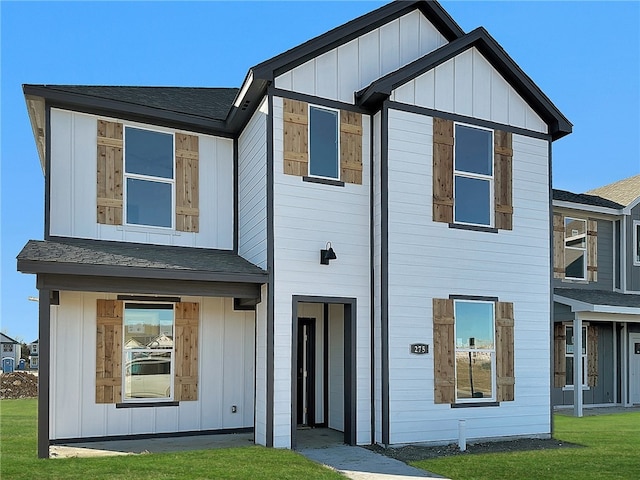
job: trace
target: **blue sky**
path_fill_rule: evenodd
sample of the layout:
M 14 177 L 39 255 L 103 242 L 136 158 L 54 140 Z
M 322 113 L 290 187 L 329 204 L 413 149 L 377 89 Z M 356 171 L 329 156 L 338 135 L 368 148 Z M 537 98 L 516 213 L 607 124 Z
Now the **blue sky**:
M 26 299 L 37 295 L 35 276 L 16 273 L 15 257 L 27 240 L 43 238 L 43 179 L 21 89 L 23 83 L 238 87 L 251 66 L 380 6 L 387 2 L 233 2 L 0 2 L 1 94 L 1 231 L 1 329 L 28 342 L 37 337 L 37 304 Z M 640 173 L 640 2 L 516 2 L 442 1 L 442 5 L 466 32 L 482 25 L 574 124 L 574 134 L 553 143 L 554 187 L 580 192 Z

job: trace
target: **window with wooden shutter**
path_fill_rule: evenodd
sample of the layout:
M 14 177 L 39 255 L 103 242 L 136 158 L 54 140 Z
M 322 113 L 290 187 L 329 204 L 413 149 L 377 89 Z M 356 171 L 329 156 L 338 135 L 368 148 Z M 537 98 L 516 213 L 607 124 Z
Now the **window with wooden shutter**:
M 554 326 L 554 387 L 559 388 L 566 386 L 566 361 L 565 357 L 566 347 L 566 330 L 564 325 L 557 322 Z
M 455 402 L 455 349 L 454 326 L 454 302 L 450 299 L 439 299 L 433 298 L 433 332 L 434 354 L 434 402 L 437 404 L 450 404 Z
M 199 232 L 199 140 L 198 136 L 181 133 L 175 133 L 175 150 L 176 172 L 175 184 L 176 208 L 175 214 L 176 218 L 176 230 L 187 232 Z
M 494 166 L 495 226 L 496 229 L 512 230 L 513 226 L 512 183 L 512 161 L 513 153 L 511 132 L 507 132 L 496 130 L 494 132 Z
M 308 175 L 308 164 L 309 160 L 308 147 L 308 103 L 284 98 L 283 101 L 283 112 L 284 132 L 283 136 L 284 146 L 284 173 L 289 175 L 304 176 Z
M 514 313 L 513 304 L 508 302 L 496 302 L 495 320 L 496 340 L 496 357 L 497 401 L 514 401 L 514 396 L 515 377 L 514 362 Z
M 434 117 L 433 124 L 433 220 L 438 222 L 453 223 L 453 150 L 454 142 L 452 121 Z
M 598 270 L 597 265 L 597 220 L 588 220 L 587 223 L 587 281 L 596 282 Z
M 97 125 L 97 222 L 101 224 L 114 225 L 121 225 L 123 221 L 123 127 L 121 123 L 98 120 Z
M 174 400 L 179 401 L 194 401 L 198 399 L 198 330 L 200 311 L 198 303 L 181 302 L 175 305 L 175 357 Z
M 560 214 L 553 214 L 553 270 L 554 278 L 565 279 L 565 259 L 564 261 L 565 235 L 564 216 Z
M 587 328 L 587 382 L 588 386 L 593 387 L 597 386 L 598 378 L 598 328 L 590 324 Z
M 96 355 L 96 403 L 118 403 L 122 401 L 122 354 L 123 322 L 123 301 L 97 299 L 97 332 Z

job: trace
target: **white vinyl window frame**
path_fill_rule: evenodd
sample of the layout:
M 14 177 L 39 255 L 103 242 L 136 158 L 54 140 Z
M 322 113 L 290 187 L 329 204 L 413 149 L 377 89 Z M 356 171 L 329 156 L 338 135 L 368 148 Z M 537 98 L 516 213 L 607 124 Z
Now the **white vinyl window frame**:
M 581 356 L 582 368 L 582 384 L 581 386 L 583 390 L 589 390 L 588 381 L 587 382 L 588 374 L 588 324 L 583 324 L 582 328 L 584 336 L 583 345 L 583 352 Z M 573 369 L 575 369 L 575 355 L 573 350 L 570 354 L 569 352 L 569 345 L 574 346 L 576 342 L 572 341 L 570 345 L 568 332 L 570 328 L 573 332 L 573 325 L 568 324 L 564 326 L 565 328 L 565 366 L 566 364 L 566 358 L 573 358 Z M 573 373 L 570 377 L 570 382 L 566 371 L 565 374 L 565 383 L 564 390 L 574 390 L 574 378 Z
M 634 219 L 633 224 L 633 266 L 640 266 L 640 246 L 638 242 L 640 241 L 640 221 Z
M 494 149 L 494 130 L 487 128 L 459 122 L 454 122 L 453 127 L 454 144 L 453 149 L 453 196 L 454 203 L 453 214 L 454 216 L 453 220 L 455 224 L 487 227 L 492 228 L 495 223 L 495 183 Z M 474 129 L 486 131 L 490 134 L 491 138 L 490 146 L 491 146 L 489 162 L 491 166 L 491 175 L 480 174 L 456 169 L 456 126 L 461 126 Z M 489 181 L 489 224 L 475 223 L 465 222 L 457 219 L 455 206 L 457 194 L 456 189 L 456 177 Z
M 130 227 L 155 229 L 159 229 L 165 231 L 171 231 L 175 230 L 176 192 L 175 182 L 176 176 L 175 134 L 176 132 L 151 128 L 134 124 L 123 124 L 123 184 L 122 188 L 123 192 L 123 225 Z M 172 168 L 173 174 L 171 179 L 149 175 L 130 173 L 127 172 L 126 155 L 126 133 L 128 128 L 130 128 L 168 135 L 172 136 Z M 133 179 L 146 181 L 171 185 L 171 226 L 167 227 L 134 223 L 130 223 L 128 219 L 127 208 L 128 204 L 127 195 L 127 179 Z
M 307 140 L 309 160 L 308 175 L 310 177 L 335 181 L 340 181 L 341 164 L 340 143 L 340 110 L 334 108 L 312 104 L 308 104 L 307 111 L 308 125 Z M 324 176 L 311 173 L 312 168 L 313 156 L 311 150 L 311 139 L 312 131 L 311 112 L 313 109 L 325 111 L 333 113 L 336 115 L 336 147 L 337 169 L 337 173 L 336 177 Z
M 459 376 L 457 361 L 455 361 L 455 376 L 456 382 L 454 390 L 455 394 L 455 403 L 462 403 L 495 402 L 497 397 L 496 343 L 495 328 L 495 302 L 483 300 L 454 300 L 454 339 L 458 339 L 458 325 L 455 316 L 456 308 L 457 304 L 464 303 L 487 304 L 492 306 L 491 330 L 493 337 L 493 348 L 489 349 L 475 348 L 458 348 L 457 341 L 454 345 L 454 358 L 457 358 L 457 353 L 489 353 L 491 360 L 491 386 L 492 396 L 479 398 L 462 398 L 458 397 L 458 374 Z
M 175 393 L 175 364 L 176 360 L 175 353 L 175 303 L 153 302 L 148 302 L 153 304 L 170 306 L 173 312 L 172 329 L 172 339 L 174 339 L 173 345 L 171 349 L 128 349 L 125 347 L 126 341 L 126 328 L 124 315 L 126 314 L 127 305 L 134 307 L 137 305 L 148 303 L 143 301 L 137 301 L 133 302 L 125 302 L 123 308 L 122 349 L 122 369 L 121 373 L 122 383 L 122 403 L 156 403 L 169 402 L 173 401 Z M 170 394 L 168 397 L 154 398 L 126 398 L 126 375 L 127 353 L 135 350 L 137 353 L 151 353 L 161 351 L 165 353 L 170 351 L 170 383 Z
M 565 261 L 565 279 L 587 281 L 587 240 L 588 242 L 587 233 L 587 220 L 579 218 L 572 217 L 564 217 L 563 233 L 564 237 L 563 239 L 564 243 Z M 581 251 L 583 255 L 583 273 L 582 277 L 571 277 L 566 274 L 566 250 Z M 572 221 L 578 221 L 584 223 L 584 234 L 580 234 L 576 237 L 573 236 L 567 237 L 566 232 L 566 225 Z M 568 246 L 567 244 L 571 239 L 580 237 L 584 235 L 584 247 L 578 247 Z

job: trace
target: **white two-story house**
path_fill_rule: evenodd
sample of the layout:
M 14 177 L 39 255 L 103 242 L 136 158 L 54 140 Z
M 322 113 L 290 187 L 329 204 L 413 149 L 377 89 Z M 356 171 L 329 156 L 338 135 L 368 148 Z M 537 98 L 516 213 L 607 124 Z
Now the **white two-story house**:
M 552 142 L 571 132 L 571 124 L 482 27 L 466 34 L 436 1 L 393 2 L 251 68 L 239 89 L 24 85 L 24 92 L 46 180 L 45 240 L 29 242 L 18 256 L 19 271 L 36 274 L 40 297 L 40 355 L 39 454 L 46 457 L 50 443 L 73 440 L 251 429 L 258 444 L 294 449 L 298 425 L 340 430 L 347 444 L 447 443 L 458 437 L 458 420 L 465 419 L 470 439 L 550 435 L 551 199 L 550 174 Z

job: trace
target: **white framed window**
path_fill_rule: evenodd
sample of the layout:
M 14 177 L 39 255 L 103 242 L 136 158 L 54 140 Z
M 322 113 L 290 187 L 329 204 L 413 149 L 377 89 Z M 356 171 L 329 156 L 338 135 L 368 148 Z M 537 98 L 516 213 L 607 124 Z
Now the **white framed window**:
M 309 176 L 336 180 L 340 180 L 340 136 L 339 132 L 340 114 L 339 110 L 311 105 L 309 105 L 308 115 L 309 121 L 308 135 L 309 149 Z
M 564 253 L 564 258 L 565 278 L 581 280 L 585 280 L 587 273 L 587 221 L 583 219 L 578 219 L 569 217 L 565 217 L 564 224 L 564 242 L 565 246 Z
M 129 225 L 138 225 L 174 229 L 175 181 L 175 163 L 174 134 L 128 126 L 124 127 L 124 203 L 125 223 Z
M 464 124 L 454 123 L 454 222 L 465 224 L 485 226 L 492 226 L 494 221 L 494 181 L 493 162 L 494 152 L 493 130 Z
M 2 351 L 6 353 L 13 352 L 13 345 L 8 343 L 3 343 L 2 346 Z
M 35 354 L 34 355 L 38 354 L 38 344 L 32 344 L 30 347 L 31 354 Z
M 634 251 L 633 256 L 634 262 L 634 266 L 640 266 L 640 221 L 634 220 L 633 223 L 633 239 Z
M 174 356 L 175 352 L 174 341 L 174 305 L 162 303 L 125 303 L 124 310 L 123 335 L 123 380 L 122 397 L 124 402 L 148 401 L 153 400 L 167 401 L 173 399 Z
M 574 388 L 574 365 L 575 359 L 574 336 L 574 330 L 573 326 L 565 326 L 565 333 L 566 338 L 565 355 L 566 371 L 565 387 Z M 582 352 L 580 356 L 582 367 L 582 387 L 587 387 L 587 370 L 588 366 L 587 345 L 587 326 L 582 326 Z
M 495 337 L 495 303 L 490 301 L 478 301 L 454 300 L 455 336 L 456 342 L 455 349 L 455 375 L 456 381 L 455 396 L 456 402 L 496 401 L 496 360 Z

